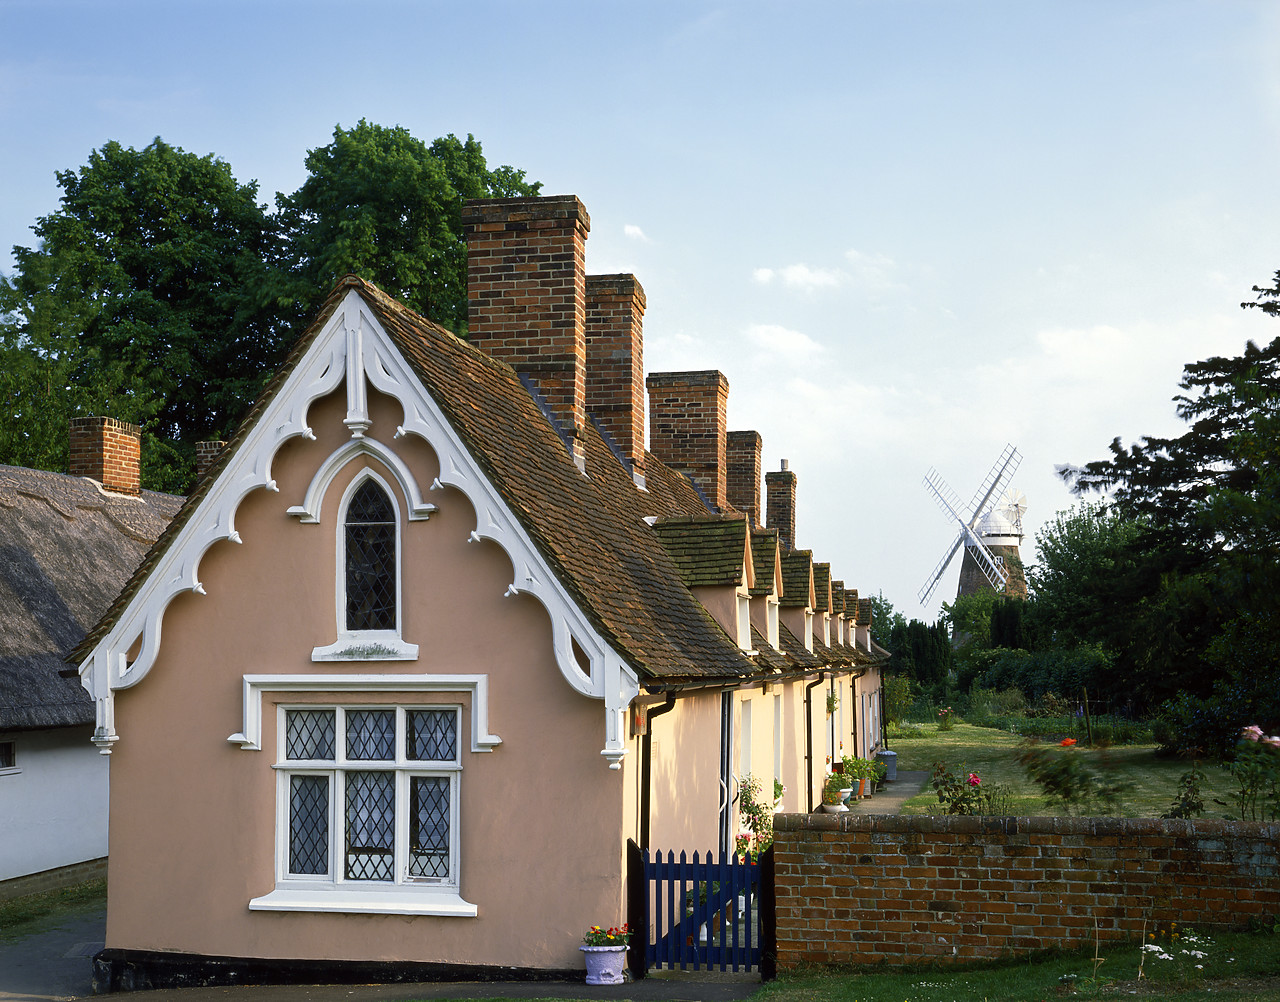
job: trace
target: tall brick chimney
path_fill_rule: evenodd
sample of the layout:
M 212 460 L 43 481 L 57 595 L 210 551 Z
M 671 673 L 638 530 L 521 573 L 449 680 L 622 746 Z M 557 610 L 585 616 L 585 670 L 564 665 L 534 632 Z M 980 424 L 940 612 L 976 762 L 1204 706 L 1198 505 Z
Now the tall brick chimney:
M 726 439 L 727 485 L 727 498 L 731 505 L 748 516 L 752 529 L 761 526 L 761 465 L 762 439 L 758 432 L 750 430 L 728 432 Z
M 646 382 L 649 395 L 649 448 L 653 455 L 674 469 L 689 476 L 713 507 L 722 511 L 727 505 L 726 422 L 728 381 L 718 370 L 658 373 L 650 374 Z
M 780 471 L 769 471 L 765 476 L 767 499 L 767 527 L 778 530 L 780 543 L 785 553 L 795 548 L 795 525 L 796 475 L 788 469 L 788 460 L 782 459 Z
M 642 321 L 647 302 L 643 289 L 632 274 L 586 276 L 586 409 L 608 433 L 630 466 L 633 477 L 642 485 L 644 472 L 644 426 L 645 414 Z
M 72 418 L 69 427 L 69 472 L 71 476 L 91 478 L 100 482 L 105 490 L 121 494 L 140 495 L 140 430 L 138 426 L 109 417 L 92 416 Z
M 461 214 L 468 245 L 468 340 L 531 379 L 566 438 L 580 468 L 583 464 L 581 430 L 585 417 L 585 243 L 590 227 L 589 215 L 576 195 L 467 201 Z

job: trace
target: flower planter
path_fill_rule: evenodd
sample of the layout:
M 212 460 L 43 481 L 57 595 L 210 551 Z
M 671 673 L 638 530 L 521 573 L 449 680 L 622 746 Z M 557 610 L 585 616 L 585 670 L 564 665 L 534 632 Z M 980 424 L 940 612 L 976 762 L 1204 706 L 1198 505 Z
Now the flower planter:
M 829 813 L 834 813 L 847 812 L 848 810 L 847 806 L 842 802 L 833 804 L 823 803 L 821 806 L 822 811 Z
M 624 982 L 623 970 L 625 965 L 627 945 L 605 946 L 592 946 L 584 945 L 579 948 L 584 954 L 587 970 L 586 983 L 592 985 L 605 985 L 620 984 Z

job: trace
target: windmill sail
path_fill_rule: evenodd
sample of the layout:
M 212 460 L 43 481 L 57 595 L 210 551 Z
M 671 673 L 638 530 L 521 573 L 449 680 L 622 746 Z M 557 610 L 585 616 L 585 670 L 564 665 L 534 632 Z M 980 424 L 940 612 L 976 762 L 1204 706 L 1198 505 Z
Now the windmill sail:
M 968 509 L 968 519 L 962 514 L 959 497 L 933 468 L 929 470 L 923 482 L 944 512 L 959 524 L 960 533 L 917 595 L 922 606 L 927 601 L 956 553 L 963 545 L 966 551 L 966 566 L 970 559 L 996 591 L 1003 591 L 1009 578 L 1002 558 L 994 555 L 978 534 L 978 528 L 990 517 L 995 506 L 992 500 L 1005 486 L 1020 464 L 1021 456 L 1016 448 L 1008 444 L 979 486 Z M 1013 508 L 1017 534 L 1021 536 L 1021 513 L 1025 508 L 1025 497 L 1018 492 L 1008 491 L 1000 497 L 1001 509 Z

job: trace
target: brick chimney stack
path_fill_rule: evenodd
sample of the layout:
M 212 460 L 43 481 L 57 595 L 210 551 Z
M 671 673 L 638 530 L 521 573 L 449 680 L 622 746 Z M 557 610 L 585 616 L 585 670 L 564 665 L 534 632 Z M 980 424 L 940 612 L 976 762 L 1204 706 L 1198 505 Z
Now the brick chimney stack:
M 71 476 L 91 478 L 100 482 L 105 490 L 121 494 L 140 495 L 140 430 L 138 426 L 109 417 L 92 416 L 71 418 L 69 430 L 69 472 Z
M 576 462 L 583 466 L 581 430 L 585 417 L 585 243 L 590 227 L 589 215 L 575 195 L 467 201 L 461 214 L 468 246 L 468 337 L 472 343 L 531 379 L 569 442 Z
M 226 441 L 210 440 L 196 442 L 196 480 L 202 479 L 218 458 L 222 450 L 226 445 Z
M 645 411 L 642 322 L 646 304 L 643 288 L 632 274 L 586 276 L 586 411 L 600 422 L 630 465 L 633 477 L 642 485 L 644 470 L 644 431 Z
M 727 503 L 726 426 L 728 381 L 718 370 L 650 374 L 646 382 L 649 394 L 650 452 L 670 467 L 689 476 L 716 510 L 723 510 Z
M 726 442 L 727 480 L 728 501 L 736 509 L 747 514 L 753 529 L 761 526 L 761 467 L 762 439 L 758 432 L 751 430 L 728 432 Z
M 780 544 L 785 552 L 795 548 L 795 525 L 796 475 L 788 469 L 788 460 L 782 459 L 780 471 L 770 471 L 765 476 L 767 499 L 767 527 L 778 531 Z

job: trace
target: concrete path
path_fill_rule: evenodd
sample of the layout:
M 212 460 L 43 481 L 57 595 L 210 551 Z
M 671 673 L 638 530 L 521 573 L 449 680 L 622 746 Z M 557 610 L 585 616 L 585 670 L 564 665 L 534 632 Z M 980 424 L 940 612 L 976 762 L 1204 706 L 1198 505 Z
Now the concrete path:
M 242 999 L 257 1002 L 374 1002 L 378 1000 L 489 998 L 520 999 L 586 999 L 645 1002 L 731 1002 L 749 998 L 760 986 L 759 975 L 656 971 L 640 981 L 619 986 L 587 986 L 582 983 L 515 982 L 474 983 L 439 983 L 355 986 L 278 986 L 180 989 L 118 994 L 110 997 L 119 1002 L 231 1002 Z M 100 910 L 67 917 L 48 929 L 12 944 L 0 945 L 0 1002 L 55 1002 L 91 997 L 91 957 L 103 947 L 105 932 L 105 910 Z M 917 795 L 928 783 L 929 773 L 899 770 L 895 782 L 885 784 L 876 795 L 852 804 L 850 811 L 859 814 L 897 814 L 905 801 Z

